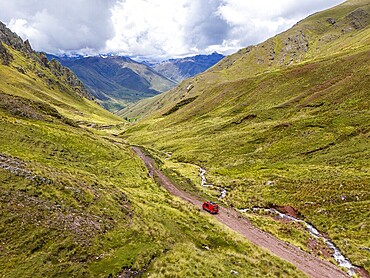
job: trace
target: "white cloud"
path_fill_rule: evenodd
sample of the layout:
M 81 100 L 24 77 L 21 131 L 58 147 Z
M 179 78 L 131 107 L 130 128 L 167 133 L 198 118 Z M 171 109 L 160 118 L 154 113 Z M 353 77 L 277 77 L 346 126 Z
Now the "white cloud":
M 298 21 L 312 13 L 332 6 L 345 1 L 341 0 L 312 0 L 308 1 L 292 0 L 189 0 L 43 0 L 36 1 L 17 0 L 0 0 L 0 20 L 7 24 L 24 39 L 28 38 L 35 49 L 55 53 L 66 53 L 75 52 L 83 54 L 91 54 L 105 52 L 118 53 L 131 56 L 140 56 L 150 58 L 163 58 L 216 51 L 226 54 L 236 51 L 243 47 L 260 42 L 288 28 Z
M 18 34 L 21 33 L 22 33 L 26 35 L 26 37 L 35 37 L 40 36 L 40 35 L 39 31 L 31 26 L 29 26 L 27 20 L 23 19 L 12 19 L 9 24 L 9 28 L 14 32 Z
M 116 4 L 112 11 L 112 21 L 114 26 L 115 36 L 111 39 L 107 41 L 105 52 L 121 52 L 126 55 L 157 56 L 165 55 L 168 53 L 185 53 L 188 49 L 183 45 L 184 37 L 184 23 L 187 19 L 188 10 L 184 6 L 187 1 L 162 1 L 128 0 Z

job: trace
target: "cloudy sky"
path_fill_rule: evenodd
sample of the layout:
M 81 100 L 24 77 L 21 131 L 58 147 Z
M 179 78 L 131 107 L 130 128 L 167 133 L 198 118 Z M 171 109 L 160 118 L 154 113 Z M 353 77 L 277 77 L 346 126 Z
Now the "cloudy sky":
M 161 59 L 191 55 L 200 53 L 205 54 L 215 51 L 225 54 L 230 54 L 241 48 L 252 44 L 256 44 L 290 27 L 298 21 L 313 13 L 337 5 L 345 0 L 0 0 L 0 20 L 24 39 L 29 39 L 34 49 L 55 54 L 68 54 L 75 53 L 89 55 L 94 55 L 100 53 L 112 53 L 148 59 Z

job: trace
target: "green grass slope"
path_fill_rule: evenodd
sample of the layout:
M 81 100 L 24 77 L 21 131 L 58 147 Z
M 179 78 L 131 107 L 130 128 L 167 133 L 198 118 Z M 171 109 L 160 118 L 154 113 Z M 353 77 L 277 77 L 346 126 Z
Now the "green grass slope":
M 247 242 L 240 236 L 223 227 L 211 217 L 190 205 L 172 196 L 149 178 L 145 166 L 122 140 L 110 135 L 121 121 L 81 94 L 83 88 L 71 86 L 73 78 L 61 68 L 54 72 L 55 66 L 41 62 L 37 53 L 23 50 L 23 41 L 9 33 L 1 33 L 0 100 L 0 277 L 111 277 L 120 275 L 124 277 L 146 276 L 155 277 L 233 277 L 232 271 L 236 271 L 243 277 L 303 277 L 297 269 Z M 108 124 L 113 127 L 105 132 Z
M 245 277 L 251 276 L 258 277 L 300 277 L 304 275 L 291 266 L 249 244 L 239 236 L 222 227 L 212 218 L 169 194 L 158 186 L 147 176 L 145 167 L 126 145 L 122 145 L 80 128 L 68 125 L 47 109 L 36 103 L 19 98 L 6 97 L 0 101 L 12 101 L 12 109 L 0 107 L 0 199 L 0 250 L 0 276 L 12 277 L 107 277 L 111 274 L 115 276 L 119 273 L 129 275 L 141 273 L 150 273 L 151 277 L 190 277 L 231 276 L 230 271 L 235 270 Z M 28 111 L 21 115 L 18 111 Z
M 298 210 L 301 216 L 331 238 L 334 242 L 353 263 L 370 270 L 369 236 L 370 182 L 370 139 L 370 106 L 369 99 L 370 77 L 370 56 L 369 1 L 348 1 L 334 8 L 314 15 L 302 21 L 289 30 L 255 47 L 247 48 L 223 60 L 210 71 L 182 83 L 178 88 L 144 103 L 126 114 L 127 117 L 138 117 L 140 113 L 147 117 L 127 130 L 123 136 L 132 142 L 150 147 L 159 154 L 172 153 L 169 163 L 163 154 L 164 167 L 173 169 L 183 181 L 187 176 L 192 177 L 188 182 L 200 190 L 194 170 L 198 164 L 207 169 L 207 177 L 212 183 L 226 188 L 228 192 L 224 202 L 237 208 L 265 207 L 289 205 Z M 255 221 L 262 227 L 309 250 L 311 240 L 279 223 L 263 218 Z M 299 34 L 296 41 L 288 38 L 300 33 L 301 29 L 307 41 L 302 44 Z M 275 58 L 270 60 L 271 48 L 266 48 L 274 42 Z M 217 195 L 213 190 L 205 190 L 210 194 Z M 195 86 L 189 90 L 189 84 Z

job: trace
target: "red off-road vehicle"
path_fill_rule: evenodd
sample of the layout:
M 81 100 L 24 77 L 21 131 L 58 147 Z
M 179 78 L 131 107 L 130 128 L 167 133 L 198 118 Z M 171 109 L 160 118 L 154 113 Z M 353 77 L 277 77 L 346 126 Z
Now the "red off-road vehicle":
M 219 206 L 216 204 L 210 201 L 206 201 L 208 202 L 203 203 L 202 208 L 212 214 L 217 214 L 219 211 Z

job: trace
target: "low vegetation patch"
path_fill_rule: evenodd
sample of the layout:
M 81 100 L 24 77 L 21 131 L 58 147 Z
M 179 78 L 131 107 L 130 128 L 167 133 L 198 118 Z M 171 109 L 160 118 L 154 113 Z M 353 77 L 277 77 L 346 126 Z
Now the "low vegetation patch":
M 179 102 L 173 107 L 169 110 L 163 114 L 163 116 L 167 116 L 175 112 L 184 106 L 192 102 L 196 99 L 198 98 L 196 97 L 190 97 L 192 98 L 188 98 L 183 100 Z

